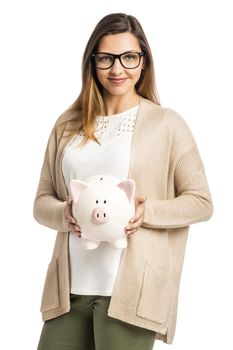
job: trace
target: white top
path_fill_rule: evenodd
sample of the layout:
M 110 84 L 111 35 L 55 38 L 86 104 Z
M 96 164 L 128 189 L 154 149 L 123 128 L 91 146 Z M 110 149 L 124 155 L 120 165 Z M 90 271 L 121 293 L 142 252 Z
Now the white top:
M 104 174 L 118 177 L 122 180 L 126 180 L 128 176 L 132 137 L 136 120 L 137 113 L 139 105 L 122 113 L 109 116 L 100 116 L 96 118 L 95 134 L 101 145 L 91 140 L 85 146 L 77 147 L 81 142 L 83 138 L 83 132 L 80 132 L 71 139 L 65 149 L 62 165 L 63 174 L 66 186 L 69 192 L 69 184 L 71 179 L 79 179 L 84 181 L 90 176 Z M 71 293 L 83 295 L 96 295 L 111 296 L 122 253 L 122 250 L 112 249 L 108 242 L 101 242 L 98 248 L 91 250 L 86 250 L 81 247 L 80 242 L 81 238 L 77 237 L 73 232 L 70 232 L 69 247 L 71 282 Z

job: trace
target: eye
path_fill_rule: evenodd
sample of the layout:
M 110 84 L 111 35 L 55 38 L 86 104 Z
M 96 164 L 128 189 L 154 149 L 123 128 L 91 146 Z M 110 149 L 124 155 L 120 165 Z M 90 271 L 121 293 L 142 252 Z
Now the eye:
M 134 61 L 138 59 L 138 55 L 134 53 L 127 53 L 129 54 L 125 54 L 123 57 L 124 60 L 127 61 Z
M 104 203 L 106 203 L 106 200 L 104 200 Z
M 98 200 L 96 200 L 96 204 L 98 204 Z
M 102 55 L 98 54 L 100 55 L 96 55 L 96 61 L 100 63 L 107 63 L 112 62 L 112 56 L 108 55 Z

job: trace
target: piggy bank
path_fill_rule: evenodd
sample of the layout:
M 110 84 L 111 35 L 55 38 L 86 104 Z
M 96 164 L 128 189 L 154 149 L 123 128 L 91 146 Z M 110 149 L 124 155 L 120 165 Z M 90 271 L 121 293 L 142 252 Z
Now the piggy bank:
M 133 216 L 135 212 L 134 198 L 135 192 L 135 184 L 134 180 L 130 179 L 122 181 L 118 178 L 107 175 L 96 175 L 88 178 L 85 182 L 75 179 L 70 181 L 70 192 L 73 199 L 72 212 L 78 223 L 81 228 L 81 235 L 82 233 L 81 243 L 84 249 L 92 250 L 98 247 L 101 241 L 109 242 L 113 249 L 124 249 L 127 245 L 127 239 L 124 230 L 129 221 Z

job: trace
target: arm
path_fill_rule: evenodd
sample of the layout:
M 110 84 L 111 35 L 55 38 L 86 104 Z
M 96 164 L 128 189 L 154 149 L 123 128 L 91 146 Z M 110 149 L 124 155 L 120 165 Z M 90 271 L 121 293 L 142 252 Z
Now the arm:
M 34 204 L 33 211 L 33 215 L 36 221 L 41 224 L 46 226 L 52 229 L 63 232 L 68 231 L 68 224 L 65 218 L 66 201 L 62 201 L 58 199 L 55 188 L 53 179 L 53 175 L 55 171 L 56 143 L 55 127 L 50 136 L 44 158 L 43 166 L 42 166 L 38 188 L 35 199 Z
M 196 145 L 190 131 L 185 123 L 180 118 L 179 122 L 181 122 L 180 127 L 177 127 L 175 132 L 176 134 L 174 138 L 173 157 L 177 156 L 174 169 L 174 183 L 172 184 L 174 187 L 175 197 L 167 200 L 160 200 L 149 198 L 145 201 L 144 221 L 142 225 L 149 228 L 157 228 L 161 229 L 166 228 L 173 228 L 184 227 L 197 222 L 207 220 L 211 217 L 213 210 L 212 202 L 202 162 Z

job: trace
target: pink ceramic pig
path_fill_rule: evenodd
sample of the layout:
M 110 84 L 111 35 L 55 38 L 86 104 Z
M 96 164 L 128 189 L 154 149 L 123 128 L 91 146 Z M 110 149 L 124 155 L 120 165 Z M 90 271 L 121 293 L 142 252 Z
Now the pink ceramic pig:
M 121 181 L 120 179 L 107 175 L 98 175 L 88 178 L 85 182 L 75 179 L 70 181 L 70 191 L 73 199 L 72 212 L 78 223 L 81 228 L 82 240 L 82 244 L 84 248 L 89 250 L 97 248 L 102 240 L 109 242 L 114 249 L 124 249 L 127 245 L 126 235 L 124 231 L 125 227 L 133 216 L 135 212 L 134 200 L 135 190 L 135 184 L 134 180 Z

